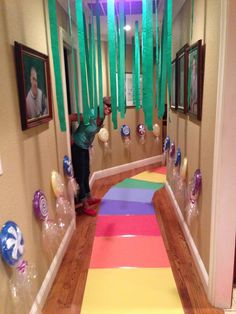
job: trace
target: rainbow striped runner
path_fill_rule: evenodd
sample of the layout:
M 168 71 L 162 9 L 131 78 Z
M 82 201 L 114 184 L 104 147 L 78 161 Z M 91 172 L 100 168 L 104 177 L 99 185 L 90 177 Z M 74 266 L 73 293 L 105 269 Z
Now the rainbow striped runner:
M 152 198 L 155 191 L 163 187 L 166 179 L 166 170 L 164 166 L 150 171 L 146 171 L 125 180 L 112 187 L 105 195 L 101 203 L 97 222 L 96 231 L 82 306 L 81 314 L 180 314 L 184 313 L 174 279 L 167 254 L 152 203 Z

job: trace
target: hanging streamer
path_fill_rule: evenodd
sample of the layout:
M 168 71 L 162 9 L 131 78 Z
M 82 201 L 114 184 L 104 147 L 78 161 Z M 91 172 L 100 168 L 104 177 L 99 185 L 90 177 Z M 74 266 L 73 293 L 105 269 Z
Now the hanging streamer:
M 155 3 L 156 7 L 156 39 L 156 71 L 156 106 L 158 106 L 159 94 L 159 33 L 158 16 L 158 5 L 157 0 L 156 1 Z
M 78 86 L 77 73 L 77 69 L 75 61 L 74 48 L 74 46 L 72 46 L 72 61 L 73 65 L 74 83 L 75 96 L 76 104 L 76 110 L 78 114 L 78 123 L 80 123 L 79 107 L 78 94 Z M 70 0 L 68 0 L 68 11 L 69 19 L 70 35 L 72 39 L 72 45 L 74 45 L 72 34 L 72 22 L 71 13 L 70 4 Z
M 101 42 L 100 27 L 100 23 L 99 4 L 99 0 L 96 0 L 96 16 L 97 34 L 97 45 L 98 63 L 98 101 L 100 117 L 103 118 L 104 116 L 103 97 L 103 88 L 102 71 L 102 67 L 101 48 Z
M 167 69 L 166 51 L 167 47 L 166 34 L 167 31 L 166 26 L 166 6 L 165 8 L 164 15 L 162 25 L 162 30 L 161 49 L 161 55 L 160 74 L 160 80 L 159 84 L 160 88 L 159 98 L 158 109 L 158 118 L 161 119 L 162 119 L 163 116 L 165 111 L 165 103 L 166 89 Z
M 59 49 L 58 39 L 57 26 L 56 4 L 56 0 L 55 0 L 48 1 L 49 18 L 50 22 L 50 24 L 51 44 L 52 54 L 53 56 L 54 72 L 56 88 L 56 92 L 58 111 L 60 126 L 61 131 L 64 132 L 66 131 L 66 125 L 65 118 L 64 105 L 63 96 L 62 85 L 61 70 L 60 66 Z
M 120 110 L 121 118 L 124 119 L 125 113 L 125 105 L 124 107 L 125 99 L 125 92 L 124 88 L 125 84 L 125 45 L 124 26 L 124 0 L 120 0 L 119 3 L 119 12 L 120 22 L 119 41 L 119 66 L 118 68 L 120 81 L 119 79 L 119 106 Z
M 90 109 L 94 108 L 94 86 L 93 82 L 94 70 L 94 65 L 93 60 L 94 62 L 93 55 L 93 45 L 92 40 L 93 42 L 92 35 L 92 25 L 93 24 L 89 23 L 89 69 L 88 84 L 89 88 L 90 104 Z
M 92 42 L 93 60 L 93 68 L 94 66 L 93 75 L 93 82 L 94 100 L 93 106 L 94 108 L 94 113 L 95 119 L 97 116 L 98 101 L 97 94 L 97 70 L 96 72 L 97 66 L 96 49 L 95 43 L 94 28 L 93 15 L 92 17 Z
M 140 108 L 140 53 L 139 34 L 139 30 L 138 21 L 136 21 L 135 24 L 135 100 L 136 110 L 139 110 Z
M 132 97 L 133 105 L 135 105 L 135 93 L 136 95 L 135 90 L 135 39 L 136 38 L 132 37 Z
M 90 78 L 89 61 L 89 53 L 88 42 L 87 29 L 86 18 L 84 12 L 83 14 L 83 18 L 84 30 L 84 34 L 85 50 L 86 66 L 87 80 L 86 84 L 88 84 L 90 82 Z M 88 103 L 90 103 L 90 92 L 88 95 Z M 89 84 L 87 87 L 89 91 Z
M 84 21 L 83 16 L 82 1 L 80 0 L 76 0 L 75 4 L 76 12 L 77 32 L 78 38 L 78 42 L 80 57 L 80 68 L 81 76 L 82 90 L 83 110 L 83 120 L 85 124 L 89 123 L 90 112 L 88 102 L 87 80 L 86 66 L 85 45 Z
M 120 111 L 120 95 L 119 91 L 120 81 L 120 44 L 119 27 L 118 18 L 117 16 L 116 23 L 116 37 L 117 53 L 117 82 L 116 82 L 118 102 L 117 106 L 119 113 Z
M 143 104 L 145 116 L 145 122 L 147 126 L 148 130 L 152 131 L 153 121 L 153 63 L 153 35 L 152 14 L 153 10 L 152 5 L 153 5 L 152 1 L 148 0 L 143 0 L 143 15 L 142 19 L 143 33 L 143 57 L 142 61 L 143 65 Z
M 116 52 L 115 37 L 116 33 L 115 28 L 116 28 L 115 19 L 115 13 L 114 0 L 109 0 L 107 4 L 108 10 L 108 46 L 109 56 L 110 78 L 110 86 L 111 94 L 112 116 L 112 121 L 115 129 L 117 129 L 117 102 L 116 81 Z
M 190 33 L 191 37 L 190 37 L 192 41 L 193 30 L 193 26 L 194 16 L 194 0 L 192 0 L 191 5 L 191 35 Z
M 168 0 L 167 3 L 167 70 L 168 82 L 168 86 L 169 104 L 171 101 L 171 91 L 172 73 L 172 32 L 172 0 Z

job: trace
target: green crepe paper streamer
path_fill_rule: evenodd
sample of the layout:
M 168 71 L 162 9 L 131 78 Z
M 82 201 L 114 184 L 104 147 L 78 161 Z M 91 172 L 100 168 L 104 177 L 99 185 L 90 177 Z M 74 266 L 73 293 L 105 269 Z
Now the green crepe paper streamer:
M 125 88 L 124 90 L 125 84 L 125 46 L 124 27 L 124 0 L 120 0 L 119 3 L 119 11 L 120 23 L 119 42 L 119 65 L 118 70 L 120 75 L 119 76 L 120 80 L 119 81 L 119 105 L 121 117 L 121 119 L 124 119 L 125 115 Z
M 115 40 L 116 34 L 115 27 L 116 29 L 115 19 L 114 0 L 109 0 L 107 4 L 108 10 L 108 46 L 109 56 L 110 78 L 110 87 L 111 93 L 112 115 L 112 121 L 115 129 L 117 129 L 117 101 L 116 80 L 116 49 Z
M 60 66 L 59 51 L 58 39 L 57 26 L 56 4 L 56 0 L 49 0 L 48 3 L 49 17 L 50 23 L 51 45 L 52 53 L 53 57 L 54 71 L 56 88 L 56 92 L 58 111 L 60 126 L 61 131 L 64 132 L 66 131 L 66 125 L 64 107 L 63 95 L 62 86 L 61 70 Z
M 80 123 L 80 117 L 79 113 L 80 113 L 79 107 L 78 94 L 78 87 L 77 74 L 75 60 L 74 52 L 74 48 L 72 46 L 72 60 L 73 64 L 74 82 L 75 95 L 76 103 L 76 108 L 78 115 L 78 123 Z M 70 33 L 71 38 L 72 36 L 72 22 L 70 6 L 70 0 L 68 0 L 68 11 L 69 19 Z
M 158 108 L 159 92 L 159 33 L 158 16 L 158 5 L 157 0 L 156 0 L 155 5 L 156 3 L 156 105 Z
M 78 37 L 78 45 L 80 56 L 80 68 L 81 76 L 82 90 L 83 110 L 83 120 L 85 124 L 89 124 L 90 112 L 88 102 L 87 81 L 86 65 L 85 52 L 85 41 L 84 24 L 82 2 L 81 0 L 76 0 L 75 4 L 76 10 L 77 33 Z
M 89 79 L 88 84 L 89 88 L 90 104 L 90 108 L 92 108 L 94 107 L 94 103 L 93 82 L 93 73 L 94 69 L 93 58 L 93 51 L 92 34 L 92 26 L 93 25 L 89 24 Z
M 193 28 L 194 14 L 194 0 L 192 0 L 191 7 L 191 39 L 192 41 Z
M 132 37 L 132 99 L 134 106 L 135 104 L 135 93 L 136 95 L 135 90 L 135 39 L 136 38 Z
M 160 83 L 160 90 L 159 99 L 158 114 L 158 118 L 161 119 L 162 119 L 163 116 L 165 111 L 165 106 L 164 101 L 165 103 L 166 89 L 167 69 L 166 51 L 167 47 L 166 32 L 167 34 L 167 26 L 166 19 L 167 21 L 166 12 L 166 6 L 165 8 L 163 20 L 162 31 L 161 51 L 161 64 Z
M 172 73 L 172 63 L 171 59 L 172 49 L 172 0 L 167 0 L 167 68 L 168 82 L 168 86 L 169 104 L 171 101 L 171 91 Z
M 191 57 L 189 54 L 188 69 L 188 110 L 190 107 L 190 103 L 191 89 L 191 85 L 192 69 L 191 65 L 192 59 L 191 61 Z
M 96 0 L 96 16 L 97 34 L 97 45 L 98 63 L 98 95 L 99 113 L 101 118 L 104 118 L 104 114 L 103 97 L 103 88 L 102 71 L 102 67 L 101 48 L 101 42 L 100 27 L 100 23 L 99 4 L 99 0 Z
M 152 131 L 153 125 L 153 35 L 152 14 L 153 10 L 152 9 L 152 1 L 148 0 L 143 0 L 143 71 L 144 69 L 143 78 L 144 79 L 143 86 L 143 103 L 145 111 L 145 122 L 147 126 L 148 130 Z
M 136 110 L 139 110 L 140 108 L 140 51 L 139 36 L 139 32 L 138 21 L 136 21 L 135 24 L 135 98 Z
M 83 14 L 84 33 L 85 49 L 86 66 L 87 80 L 88 80 L 87 83 L 91 82 L 90 81 L 90 77 L 89 62 L 89 57 L 88 40 L 87 31 L 86 18 L 84 13 Z M 88 98 L 89 104 L 90 102 L 90 95 L 89 93 Z M 88 87 L 89 89 L 89 86 Z
M 92 53 L 93 61 L 93 89 L 94 101 L 93 105 L 94 109 L 94 113 L 95 119 L 97 116 L 97 109 L 98 105 L 97 92 L 97 74 L 96 70 L 97 66 L 96 59 L 95 39 L 94 33 L 94 29 L 93 16 L 92 17 L 92 47 L 93 55 Z
M 120 110 L 120 95 L 119 91 L 120 81 L 120 44 L 119 29 L 118 20 L 117 18 L 117 22 L 116 35 L 117 51 L 117 77 L 116 75 L 117 80 L 116 84 L 117 84 L 118 103 L 117 107 L 119 112 Z

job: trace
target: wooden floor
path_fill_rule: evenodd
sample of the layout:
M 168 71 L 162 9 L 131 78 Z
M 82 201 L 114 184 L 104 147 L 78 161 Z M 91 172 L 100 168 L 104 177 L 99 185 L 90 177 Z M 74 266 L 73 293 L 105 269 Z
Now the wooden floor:
M 183 307 L 186 314 L 223 314 L 223 311 L 213 308 L 209 303 L 205 294 L 192 258 L 179 225 L 167 193 L 164 188 L 155 193 L 153 201 L 163 237 Z M 77 215 L 76 230 L 72 238 L 65 256 L 44 308 L 43 313 L 72 313 L 79 314 L 80 312 L 92 248 L 95 231 L 96 221 L 96 217 L 91 217 L 84 215 Z M 93 191 L 94 196 L 101 198 L 113 185 L 125 179 L 150 168 L 151 167 L 143 167 L 138 169 L 129 171 L 103 179 L 97 180 L 93 187 Z

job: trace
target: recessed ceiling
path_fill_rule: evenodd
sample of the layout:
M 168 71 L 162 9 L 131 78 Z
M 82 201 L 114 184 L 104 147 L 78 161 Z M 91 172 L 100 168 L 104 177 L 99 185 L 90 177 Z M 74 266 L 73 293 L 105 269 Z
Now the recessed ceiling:
M 142 0 L 125 0 L 125 9 L 126 23 L 132 26 L 131 31 L 127 32 L 126 37 L 127 43 L 131 43 L 132 37 L 134 34 L 134 29 L 135 21 L 138 21 L 141 28 L 142 22 Z M 107 0 L 99 0 L 99 9 L 101 28 L 101 39 L 106 42 L 107 38 Z M 92 14 L 96 16 L 96 0 L 83 0 L 83 6 L 87 21 L 91 19 Z M 173 20 L 180 10 L 186 0 L 173 0 Z M 164 4 L 164 0 L 158 0 L 158 7 L 159 25 L 161 25 L 163 16 Z M 63 8 L 67 13 L 68 0 L 56 0 Z M 70 0 L 71 6 L 71 12 L 72 18 L 75 22 L 75 10 L 74 12 L 75 4 L 75 0 Z M 115 4 L 116 12 L 117 16 L 119 16 L 119 1 L 115 0 Z M 153 2 L 153 14 L 156 6 L 155 4 L 156 0 L 152 0 Z M 155 25 L 155 15 L 153 15 L 153 25 Z M 95 28 L 95 35 L 96 33 L 96 26 Z M 155 32 L 155 26 L 154 28 L 154 34 Z

